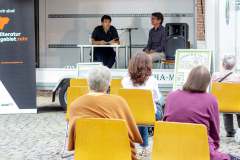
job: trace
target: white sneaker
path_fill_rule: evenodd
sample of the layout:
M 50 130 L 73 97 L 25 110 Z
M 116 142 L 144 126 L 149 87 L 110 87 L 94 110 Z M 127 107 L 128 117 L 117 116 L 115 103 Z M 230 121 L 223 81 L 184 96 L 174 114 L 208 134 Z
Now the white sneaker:
M 239 128 L 236 133 L 235 136 L 235 140 L 240 146 L 240 128 Z
M 143 147 L 141 152 L 139 154 L 140 157 L 146 157 L 150 156 L 151 152 L 150 151 L 150 147 L 149 146 L 147 147 Z

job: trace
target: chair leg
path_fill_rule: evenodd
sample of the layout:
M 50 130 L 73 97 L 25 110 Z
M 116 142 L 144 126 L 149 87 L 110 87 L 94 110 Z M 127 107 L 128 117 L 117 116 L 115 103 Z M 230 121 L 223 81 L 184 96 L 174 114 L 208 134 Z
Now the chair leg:
M 160 69 L 161 65 L 160 67 L 161 62 L 161 61 L 157 63 L 157 69 Z
M 65 137 L 64 144 L 63 148 L 61 154 L 62 152 L 62 156 L 63 155 L 66 149 L 66 145 L 68 136 L 68 125 L 69 125 L 67 121 L 66 126 Z
M 67 158 L 73 156 L 73 153 L 67 154 L 65 154 L 67 142 L 68 134 L 68 130 L 69 124 L 67 121 L 66 125 L 66 129 L 65 136 L 64 144 L 61 154 L 61 158 Z
M 159 65 L 160 65 L 160 69 L 162 69 L 162 60 L 160 60 Z

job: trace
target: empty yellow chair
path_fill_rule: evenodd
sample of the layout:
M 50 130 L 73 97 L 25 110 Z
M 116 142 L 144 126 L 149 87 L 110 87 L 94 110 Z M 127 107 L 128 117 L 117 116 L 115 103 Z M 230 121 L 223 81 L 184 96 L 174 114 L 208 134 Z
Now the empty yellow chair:
M 208 140 L 207 130 L 205 126 L 204 125 L 194 124 L 179 123 L 163 122 L 156 122 L 155 125 L 153 144 L 152 159 L 153 160 L 210 160 L 210 156 Z
M 70 79 L 70 87 L 79 86 L 88 86 L 88 83 L 86 78 L 77 78 L 75 79 Z
M 131 151 L 126 122 L 123 120 L 98 119 L 79 119 L 76 123 L 76 131 L 75 152 L 74 159 L 77 160 L 131 160 Z
M 84 95 L 88 93 L 89 92 L 89 88 L 86 86 L 82 86 L 80 87 L 68 87 L 67 94 L 67 104 L 66 117 L 65 117 L 67 121 L 69 120 L 69 116 L 70 106 L 73 101 L 79 97 Z
M 120 79 L 113 79 L 111 80 L 110 89 L 110 94 L 118 95 L 119 89 L 123 88 L 122 87 L 122 82 L 121 84 L 122 79 L 118 78 Z
M 229 113 L 240 113 L 240 83 L 222 83 L 216 82 L 212 84 L 211 93 L 216 97 L 218 101 L 219 107 L 220 112 Z
M 155 114 L 154 103 L 152 93 L 150 90 L 136 89 L 120 89 L 119 91 L 119 95 L 125 99 L 128 103 L 129 106 L 138 125 L 154 125 L 155 121 Z

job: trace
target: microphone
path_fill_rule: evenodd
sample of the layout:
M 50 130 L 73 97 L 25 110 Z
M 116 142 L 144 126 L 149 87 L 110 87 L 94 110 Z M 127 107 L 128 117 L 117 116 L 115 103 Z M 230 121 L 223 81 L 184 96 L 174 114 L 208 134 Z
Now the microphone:
M 132 31 L 134 30 L 138 30 L 138 28 L 134 27 L 130 27 L 126 28 L 120 28 L 116 30 L 124 30 L 129 33 L 129 41 L 130 55 L 130 59 L 132 56 Z

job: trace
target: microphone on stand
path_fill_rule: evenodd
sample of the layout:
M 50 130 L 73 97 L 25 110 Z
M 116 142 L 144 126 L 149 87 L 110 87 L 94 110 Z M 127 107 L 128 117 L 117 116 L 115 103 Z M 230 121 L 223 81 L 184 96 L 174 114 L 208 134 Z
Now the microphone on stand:
M 132 56 L 132 30 L 138 30 L 138 28 L 134 27 L 130 27 L 126 28 L 120 28 L 116 30 L 124 30 L 128 32 L 129 34 L 129 43 L 130 55 L 130 59 Z

